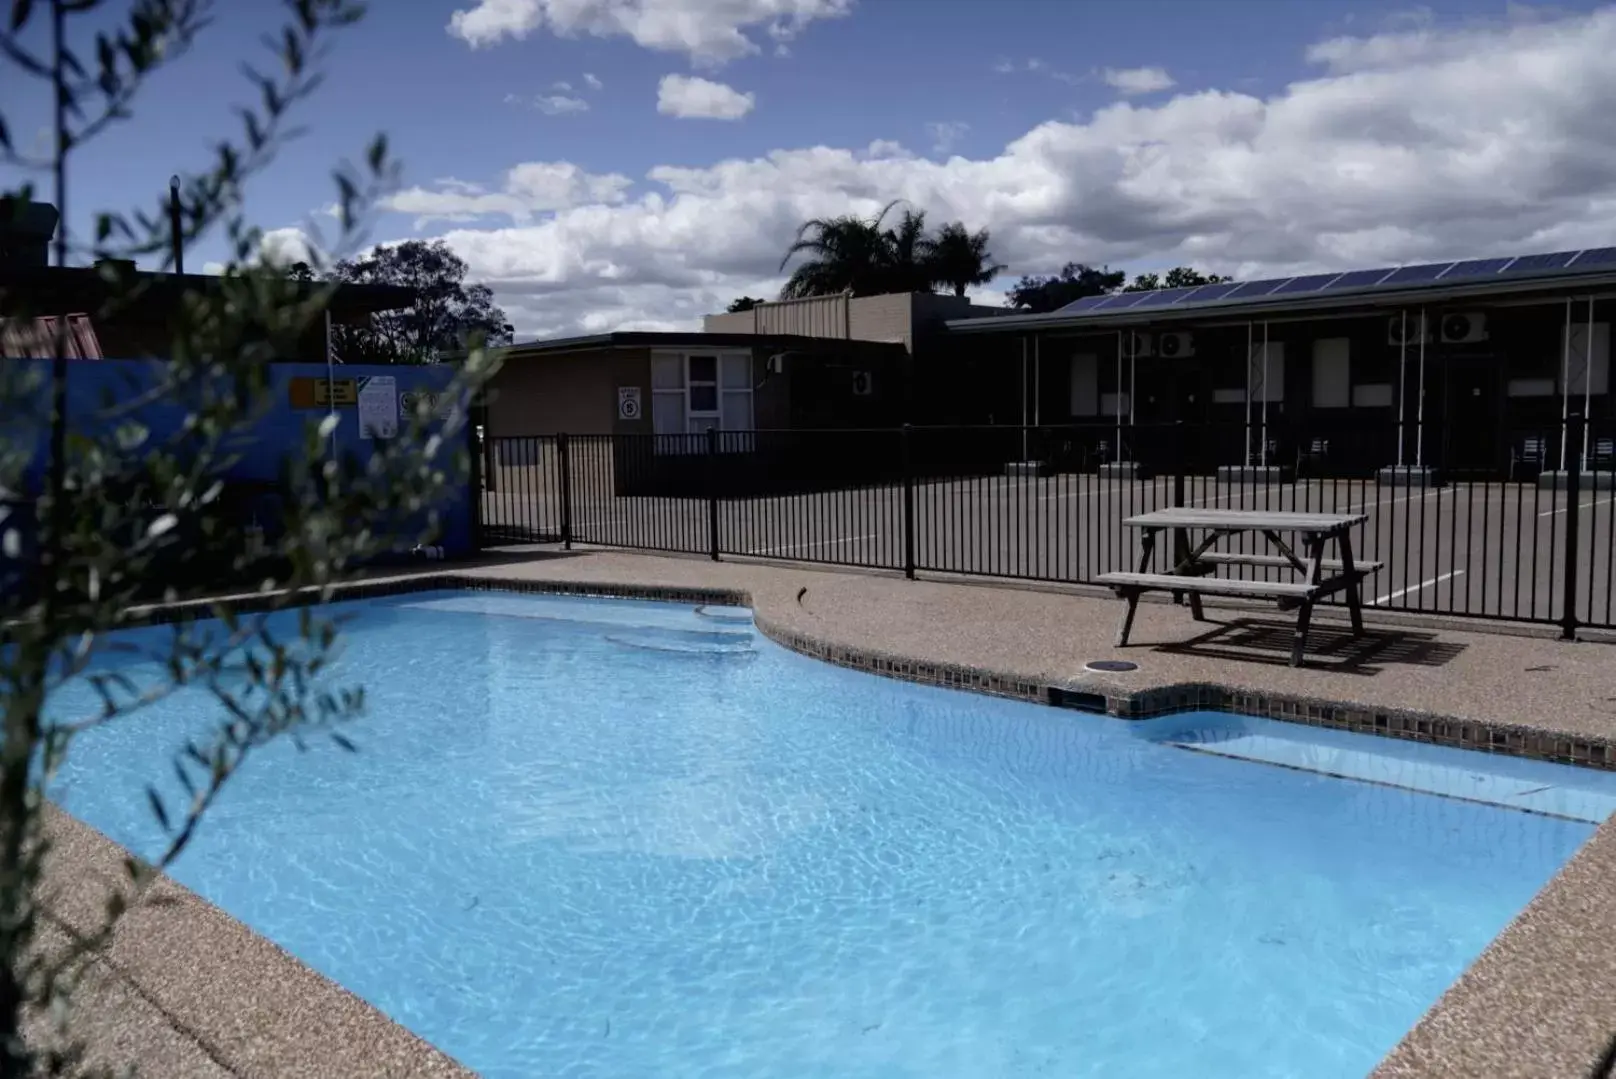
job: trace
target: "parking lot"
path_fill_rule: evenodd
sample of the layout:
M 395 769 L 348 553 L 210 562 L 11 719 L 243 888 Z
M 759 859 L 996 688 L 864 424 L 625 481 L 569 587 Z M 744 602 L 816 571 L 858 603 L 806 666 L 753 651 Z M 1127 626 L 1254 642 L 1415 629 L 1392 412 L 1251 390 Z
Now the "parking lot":
M 1539 620 L 1558 618 L 1563 608 L 1568 496 L 1526 484 L 1476 483 L 1421 490 L 1387 487 L 1365 480 L 1305 480 L 1293 483 L 1225 483 L 1206 476 L 1182 480 L 1182 504 L 1225 508 L 1361 513 L 1368 519 L 1354 531 L 1355 556 L 1385 563 L 1367 582 L 1364 601 L 1383 608 Z M 1019 478 L 994 477 L 915 484 L 913 559 L 917 570 L 1082 583 L 1110 570 L 1138 568 L 1139 534 L 1122 523 L 1128 516 L 1174 505 L 1174 480 L 1109 480 L 1088 473 Z M 716 537 L 721 554 L 901 569 L 906 565 L 903 488 L 890 486 L 764 498 L 719 500 Z M 612 496 L 605 484 L 574 476 L 572 533 L 576 543 L 706 553 L 711 548 L 710 507 L 705 499 Z M 1589 490 L 1578 497 L 1576 605 L 1579 623 L 1616 625 L 1612 591 L 1616 494 Z M 561 520 L 558 484 L 536 477 L 484 495 L 485 528 L 514 540 L 558 538 Z M 1249 536 L 1227 549 L 1255 551 Z

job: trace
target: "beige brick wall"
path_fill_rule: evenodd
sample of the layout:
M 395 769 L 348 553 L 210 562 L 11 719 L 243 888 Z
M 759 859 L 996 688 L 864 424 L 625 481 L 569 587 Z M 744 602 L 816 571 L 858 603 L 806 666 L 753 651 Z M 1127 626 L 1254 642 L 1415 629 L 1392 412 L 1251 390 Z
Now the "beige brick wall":
M 554 355 L 515 356 L 507 360 L 491 384 L 488 411 L 490 434 L 497 437 L 543 435 L 565 432 L 572 434 L 608 434 L 615 428 L 618 386 L 638 386 L 648 406 L 650 392 L 648 351 L 642 350 L 596 350 Z
M 898 343 L 913 351 L 916 336 L 940 329 L 946 320 L 1002 314 L 999 308 L 974 305 L 964 298 L 924 293 L 899 293 L 848 299 L 840 295 L 764 304 L 747 312 L 708 315 L 704 319 L 705 333 L 772 334 Z

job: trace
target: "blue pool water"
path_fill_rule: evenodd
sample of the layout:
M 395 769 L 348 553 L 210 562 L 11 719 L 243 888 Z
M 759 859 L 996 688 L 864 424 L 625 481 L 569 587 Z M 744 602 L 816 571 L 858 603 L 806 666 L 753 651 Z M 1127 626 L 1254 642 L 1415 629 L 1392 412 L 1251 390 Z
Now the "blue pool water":
M 790 653 L 758 636 L 744 612 L 609 600 L 438 591 L 356 603 L 338 679 L 367 686 L 370 713 L 348 729 L 362 752 L 274 745 L 236 778 L 175 870 L 176 878 L 490 1079 L 545 1077 L 1169 1077 L 1362 1077 L 1616 806 L 1616 776 L 1203 713 L 1135 724 L 860 675 Z M 67 808 L 136 850 L 151 852 L 159 835 L 140 790 L 168 773 L 167 752 L 217 714 L 203 696 L 184 694 L 139 717 L 81 740 L 60 782 Z M 65 715 L 92 702 L 75 689 L 54 704 Z M 1539 814 L 1487 804 L 1526 798 Z M 1323 777 L 1309 766 L 1380 782 Z

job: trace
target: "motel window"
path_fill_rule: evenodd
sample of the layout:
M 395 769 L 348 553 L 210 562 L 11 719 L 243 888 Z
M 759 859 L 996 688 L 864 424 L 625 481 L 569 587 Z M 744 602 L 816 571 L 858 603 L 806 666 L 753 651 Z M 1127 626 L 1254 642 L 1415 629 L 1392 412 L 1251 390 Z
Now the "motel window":
M 1094 354 L 1076 354 L 1071 357 L 1070 400 L 1070 414 L 1075 417 L 1095 416 L 1100 410 L 1099 377 L 1099 357 Z
M 751 431 L 754 421 L 751 353 L 658 353 L 652 354 L 652 409 L 653 431 L 658 437 L 655 450 L 659 453 L 705 452 L 705 439 L 695 438 L 714 428 L 720 432 Z M 720 448 L 727 451 L 750 449 L 750 436 L 720 438 Z
M 1312 403 L 1315 408 L 1345 408 L 1351 404 L 1350 371 L 1349 365 L 1350 339 L 1344 338 L 1317 339 L 1313 343 L 1312 370 Z

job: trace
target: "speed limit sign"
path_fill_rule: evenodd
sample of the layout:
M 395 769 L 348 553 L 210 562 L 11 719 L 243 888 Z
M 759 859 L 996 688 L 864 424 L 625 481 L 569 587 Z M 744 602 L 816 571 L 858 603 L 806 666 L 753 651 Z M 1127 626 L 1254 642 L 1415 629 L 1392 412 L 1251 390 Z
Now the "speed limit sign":
M 618 387 L 618 415 L 620 419 L 630 421 L 639 419 L 641 415 L 641 388 L 636 386 Z

